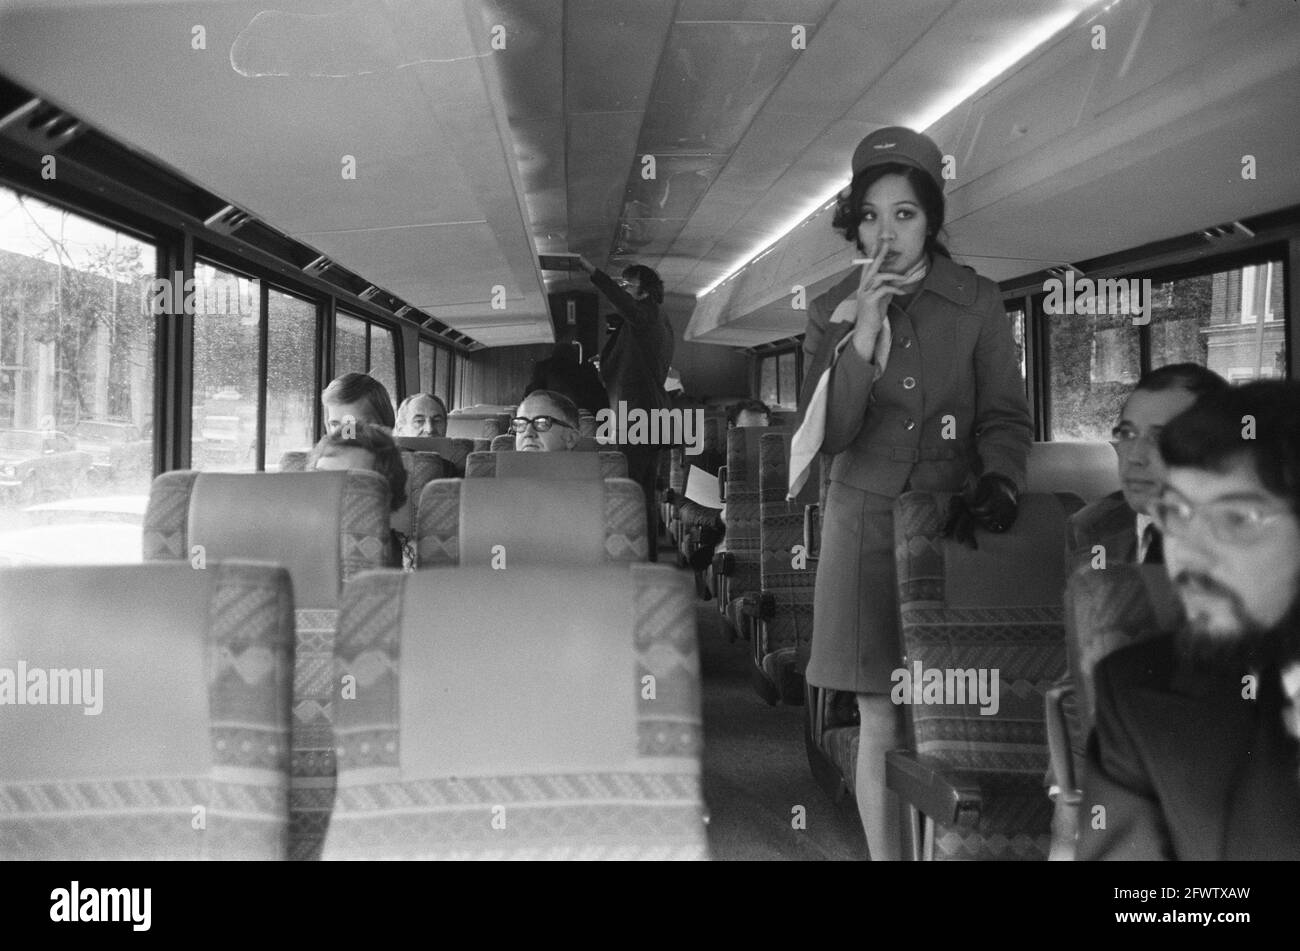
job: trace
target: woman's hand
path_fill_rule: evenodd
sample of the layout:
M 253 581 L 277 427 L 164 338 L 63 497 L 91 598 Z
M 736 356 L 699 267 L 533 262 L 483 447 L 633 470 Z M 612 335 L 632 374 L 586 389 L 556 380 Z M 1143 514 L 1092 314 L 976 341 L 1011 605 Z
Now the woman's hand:
M 852 314 L 855 323 L 852 343 L 858 353 L 869 360 L 873 359 L 875 346 L 887 313 L 889 298 L 903 292 L 905 283 L 915 278 L 912 274 L 897 274 L 880 270 L 888 249 L 889 240 L 881 239 L 877 243 L 869 262 L 863 268 Z M 847 319 L 846 313 L 840 319 Z

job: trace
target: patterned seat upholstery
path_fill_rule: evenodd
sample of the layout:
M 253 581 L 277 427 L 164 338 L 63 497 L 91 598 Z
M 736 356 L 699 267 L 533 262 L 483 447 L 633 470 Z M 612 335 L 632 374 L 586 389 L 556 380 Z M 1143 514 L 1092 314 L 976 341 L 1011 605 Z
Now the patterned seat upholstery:
M 401 449 L 419 452 L 430 452 L 438 454 L 451 465 L 452 477 L 463 477 L 467 455 L 476 449 L 475 439 L 459 439 L 444 437 L 395 437 L 395 442 Z
M 144 522 L 144 560 L 179 560 L 191 562 L 244 558 L 277 563 L 288 568 L 293 584 L 295 628 L 290 857 L 317 858 L 332 800 L 334 771 L 331 668 L 339 595 L 343 583 L 361 571 L 383 566 L 390 543 L 388 488 L 382 477 L 373 472 L 353 470 L 304 473 L 205 473 L 185 471 L 167 472 L 154 479 Z
M 1027 461 L 1026 476 L 1027 492 L 1070 493 L 1080 497 L 1086 502 L 1092 502 L 1120 489 L 1115 451 L 1110 444 L 1103 442 L 1052 441 L 1032 443 Z
M 418 532 L 417 503 L 424 486 L 433 480 L 454 477 L 454 472 L 450 463 L 438 454 L 430 452 L 416 452 L 401 450 L 403 464 L 407 474 L 406 489 L 406 500 L 402 506 L 390 514 L 390 526 L 405 539 L 408 551 L 404 553 L 404 561 L 409 561 L 411 567 L 419 567 L 415 541 Z
M 627 458 L 619 451 L 583 452 L 533 452 L 515 453 L 512 448 L 508 453 L 486 452 L 473 452 L 467 461 L 465 474 L 468 478 L 491 477 L 519 477 L 561 479 L 574 479 L 627 478 Z
M 1032 493 L 1022 495 L 1016 525 L 1005 534 L 977 533 L 978 551 L 941 536 L 949 495 L 909 491 L 895 502 L 895 534 L 904 672 L 925 689 L 936 674 L 955 689 L 949 693 L 909 693 L 906 680 L 894 688 L 906 707 L 913 752 L 892 752 L 887 759 L 887 782 L 913 810 L 912 854 L 944 859 L 1045 859 L 1048 853 L 1051 808 L 1042 786 L 1048 758 L 1043 711 L 1046 691 L 1065 669 L 1063 593 L 1065 579 L 1064 546 L 1067 516 L 1083 504 L 1077 497 Z M 986 676 L 986 703 L 965 692 Z
M 1048 694 L 1046 712 L 1052 772 L 1060 795 L 1073 805 L 1078 801 L 1087 741 L 1094 722 L 1095 700 L 1092 675 L 1099 660 L 1123 646 L 1176 629 L 1182 620 L 1182 607 L 1162 565 L 1114 564 L 1098 571 L 1086 566 L 1076 571 L 1067 584 L 1065 599 L 1066 641 L 1069 683 Z M 1067 859 L 1074 855 L 1075 835 L 1074 823 L 1068 821 L 1065 826 L 1054 830 L 1053 858 Z
M 803 674 L 811 645 L 815 583 L 815 571 L 803 548 L 804 500 L 787 501 L 789 457 L 791 432 L 767 432 L 760 436 L 760 573 L 762 593 L 753 641 L 755 670 L 762 680 L 759 694 L 773 703 L 777 696 L 792 704 L 803 703 Z
M 742 614 L 742 603 L 745 595 L 759 592 L 761 588 L 760 558 L 761 554 L 759 491 L 758 485 L 760 437 L 769 431 L 766 427 L 735 427 L 727 431 L 727 460 L 725 480 L 725 535 L 717 550 L 731 555 L 731 572 L 719 578 L 718 606 L 726 621 L 737 631 L 746 631 L 748 627 Z
M 502 574 L 487 567 L 368 573 L 349 585 L 344 597 L 335 673 L 342 683 L 354 678 L 357 699 L 341 702 L 338 722 L 339 790 L 325 848 L 326 859 L 650 859 L 707 859 L 701 776 L 701 719 L 698 651 L 691 598 L 684 578 L 664 565 L 617 565 L 580 568 L 511 567 L 508 597 L 501 597 Z M 600 591 L 601 597 L 575 597 L 577 591 Z
M 0 668 L 16 671 L 20 690 L 32 683 L 31 673 L 40 669 L 49 686 L 41 705 L 3 706 L 0 718 L 0 859 L 81 860 L 282 859 L 288 855 L 288 810 L 293 600 L 288 572 L 276 566 L 226 560 L 195 571 L 189 563 L 106 566 L 45 566 L 0 569 Z M 65 674 L 74 673 L 72 696 L 55 689 Z
M 598 565 L 607 562 L 645 561 L 649 554 L 643 495 L 638 484 L 628 479 L 578 480 L 529 479 L 500 477 L 433 481 L 424 488 L 419 504 L 418 552 L 421 567 L 495 564 L 509 568 L 519 565 Z

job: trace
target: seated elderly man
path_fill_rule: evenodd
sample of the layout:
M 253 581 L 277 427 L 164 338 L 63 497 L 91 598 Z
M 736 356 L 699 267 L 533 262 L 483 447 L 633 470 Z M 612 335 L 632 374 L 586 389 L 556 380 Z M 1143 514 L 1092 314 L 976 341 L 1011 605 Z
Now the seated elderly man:
M 567 397 L 552 390 L 534 390 L 519 405 L 516 416 L 511 422 L 511 428 L 515 435 L 515 451 L 544 452 L 573 450 L 580 439 L 578 407 Z
M 442 400 L 434 395 L 422 392 L 409 395 L 400 405 L 397 412 L 394 435 L 404 437 L 444 437 L 446 433 L 448 412 Z
M 1124 648 L 1103 659 L 1095 670 L 1096 722 L 1089 744 L 1079 824 L 1078 857 L 1085 859 L 1300 859 L 1300 491 L 1300 384 L 1269 380 L 1209 394 L 1164 426 L 1158 446 L 1167 470 L 1164 487 L 1152 511 L 1164 541 L 1164 565 L 1187 615 L 1182 628 Z
M 306 471 L 326 471 L 360 469 L 377 472 L 388 483 L 390 494 L 390 511 L 396 511 L 406 503 L 406 487 L 407 475 L 400 451 L 384 427 L 367 423 L 357 423 L 353 435 L 341 427 L 327 434 L 318 442 L 309 455 L 305 467 Z M 386 560 L 390 567 L 414 567 L 414 551 L 407 538 L 396 530 L 390 530 L 390 548 Z

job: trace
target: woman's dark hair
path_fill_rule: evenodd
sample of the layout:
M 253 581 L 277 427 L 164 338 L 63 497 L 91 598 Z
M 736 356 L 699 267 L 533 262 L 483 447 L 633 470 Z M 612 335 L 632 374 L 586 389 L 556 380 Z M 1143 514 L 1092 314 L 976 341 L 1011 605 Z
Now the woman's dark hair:
M 407 500 L 406 485 L 407 475 L 400 450 L 389 432 L 378 425 L 358 421 L 353 436 L 345 438 L 343 427 L 327 434 L 321 438 L 308 456 L 305 468 L 309 471 L 314 470 L 319 459 L 335 448 L 352 447 L 367 450 L 374 459 L 374 471 L 383 477 L 388 484 L 390 493 L 390 510 L 397 511 Z
M 664 288 L 663 283 L 656 271 L 646 265 L 630 265 L 622 272 L 624 279 L 634 279 L 638 280 L 642 289 L 646 291 L 651 300 L 658 304 L 662 304 L 664 295 Z
M 1286 500 L 1296 514 L 1300 515 L 1300 384 L 1288 381 L 1259 381 L 1236 387 L 1229 387 L 1207 393 L 1188 409 L 1171 420 L 1160 432 L 1159 449 L 1166 466 L 1224 472 L 1238 459 L 1246 459 L 1252 466 L 1259 480 L 1268 491 Z
M 322 402 L 330 404 L 348 404 L 356 402 L 365 402 L 373 414 L 375 422 L 391 429 L 395 427 L 395 416 L 392 402 L 386 389 L 378 380 L 366 374 L 351 372 L 338 377 L 328 385 L 322 394 Z
M 854 177 L 848 189 L 838 197 L 832 220 L 832 227 L 843 233 L 846 239 L 854 243 L 862 253 L 869 253 L 862 246 L 857 232 L 863 217 L 862 206 L 866 193 L 875 182 L 889 174 L 900 175 L 911 185 L 926 216 L 927 224 L 925 251 L 929 254 L 938 254 L 951 259 L 950 253 L 939 237 L 945 221 L 945 202 L 941 189 L 926 173 L 912 166 L 893 163 L 869 166 Z
M 735 426 L 741 412 L 747 411 L 760 413 L 768 418 L 770 424 L 771 410 L 765 403 L 756 399 L 746 399 L 730 405 L 726 411 L 728 426 Z

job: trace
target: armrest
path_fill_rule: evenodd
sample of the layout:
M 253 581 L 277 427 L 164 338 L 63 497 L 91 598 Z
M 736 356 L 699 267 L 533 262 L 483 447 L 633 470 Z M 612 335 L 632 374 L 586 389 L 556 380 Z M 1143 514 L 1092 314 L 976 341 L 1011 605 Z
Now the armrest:
M 723 552 L 715 552 L 713 562 L 713 568 L 716 575 L 728 577 L 735 573 L 736 564 L 734 554 L 730 552 L 725 551 Z
M 815 558 L 819 555 L 820 543 L 820 503 L 813 503 L 805 506 L 803 528 L 803 542 L 804 548 L 810 560 Z
M 904 802 L 938 823 L 972 827 L 978 822 L 982 808 L 982 793 L 978 782 L 962 776 L 937 759 L 908 751 L 899 750 L 886 753 L 886 774 L 887 788 L 899 795 Z
M 717 477 L 719 493 L 719 501 L 726 502 L 726 488 L 728 467 L 724 465 L 719 468 Z
M 762 621 L 774 619 L 776 612 L 776 600 L 773 592 L 748 592 L 742 596 L 740 609 L 743 616 L 756 620 Z
M 1075 689 L 1072 683 L 1052 685 L 1045 694 L 1045 715 L 1051 776 L 1050 796 L 1054 799 L 1059 795 L 1064 797 L 1068 803 L 1081 801 L 1082 793 L 1075 775 L 1073 755 L 1064 707 L 1065 700 L 1074 695 Z

